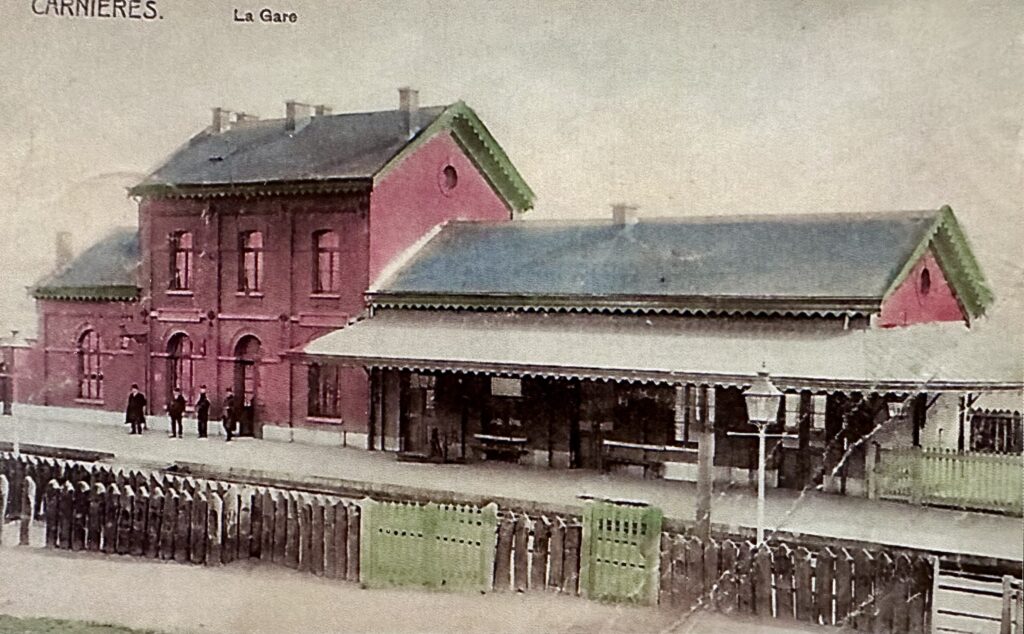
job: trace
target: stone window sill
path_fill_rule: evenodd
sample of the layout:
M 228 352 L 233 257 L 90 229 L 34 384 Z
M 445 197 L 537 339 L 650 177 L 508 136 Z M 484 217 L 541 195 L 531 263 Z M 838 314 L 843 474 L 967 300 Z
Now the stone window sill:
M 340 418 L 334 418 L 318 416 L 307 416 L 306 420 L 310 423 L 323 424 L 343 425 L 343 419 L 339 417 Z
M 76 403 L 86 405 L 104 405 L 105 401 L 102 399 L 95 399 L 81 398 L 82 397 L 74 399 Z
M 310 297 L 314 299 L 340 299 L 340 294 L 338 293 L 317 292 L 311 294 Z
M 260 298 L 264 298 L 264 293 L 260 292 L 251 292 L 239 291 L 235 293 L 236 297 Z
M 169 289 L 164 293 L 169 296 L 193 296 L 194 294 L 192 290 L 184 289 Z

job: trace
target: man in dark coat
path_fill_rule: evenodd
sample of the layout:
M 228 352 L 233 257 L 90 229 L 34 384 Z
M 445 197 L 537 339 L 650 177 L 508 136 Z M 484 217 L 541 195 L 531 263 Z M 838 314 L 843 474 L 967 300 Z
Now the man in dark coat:
M 197 415 L 198 438 L 207 438 L 207 428 L 211 404 L 206 393 L 206 385 L 200 386 L 200 394 L 195 406 Z
M 228 388 L 222 404 L 222 419 L 226 437 L 226 441 L 231 441 L 234 430 L 237 412 L 236 411 L 234 396 L 231 388 Z
M 139 390 L 137 384 L 132 384 L 126 408 L 126 422 L 131 425 L 131 429 L 130 434 L 141 434 L 145 421 L 145 416 L 146 398 Z
M 172 399 L 168 405 L 168 413 L 170 420 L 170 437 L 183 438 L 182 420 L 186 407 L 186 401 L 180 389 L 176 387 L 173 391 Z

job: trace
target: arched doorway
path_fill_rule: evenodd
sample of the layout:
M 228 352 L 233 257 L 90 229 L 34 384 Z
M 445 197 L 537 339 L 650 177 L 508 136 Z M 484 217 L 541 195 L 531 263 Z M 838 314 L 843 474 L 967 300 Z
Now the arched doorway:
M 169 340 L 167 350 L 168 354 L 167 387 L 168 402 L 171 398 L 174 387 L 180 388 L 188 403 L 192 403 L 194 370 L 193 353 L 193 343 L 186 333 L 178 333 Z
M 234 388 L 239 409 L 238 416 L 239 425 L 238 436 L 253 436 L 256 423 L 256 401 L 258 397 L 259 384 L 258 365 L 261 348 L 261 343 L 257 337 L 248 335 L 241 338 L 236 345 L 234 355 L 235 359 Z

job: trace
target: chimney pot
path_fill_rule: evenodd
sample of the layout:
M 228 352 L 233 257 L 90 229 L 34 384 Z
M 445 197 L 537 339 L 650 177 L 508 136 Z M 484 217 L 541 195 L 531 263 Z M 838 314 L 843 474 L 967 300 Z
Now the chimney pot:
M 72 234 L 68 231 L 57 231 L 55 241 L 55 264 L 57 270 L 62 270 L 70 264 L 73 258 L 72 239 Z
M 230 124 L 230 111 L 221 107 L 214 107 L 212 110 L 212 117 L 211 132 L 216 134 L 227 130 Z
M 299 131 L 308 124 L 312 113 L 312 108 L 307 104 L 292 100 L 286 101 L 286 130 L 291 131 Z
M 419 130 L 419 91 L 409 87 L 399 88 L 399 110 L 403 115 L 403 119 L 406 133 L 408 138 L 412 138 Z
M 638 220 L 636 212 L 638 208 L 637 206 L 625 203 L 614 203 L 612 206 L 612 216 L 613 224 L 620 225 L 635 224 Z

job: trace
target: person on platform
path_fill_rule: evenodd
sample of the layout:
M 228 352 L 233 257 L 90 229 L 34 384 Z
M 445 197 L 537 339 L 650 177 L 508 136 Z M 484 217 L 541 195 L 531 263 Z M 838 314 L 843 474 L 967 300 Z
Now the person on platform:
M 206 385 L 201 385 L 199 396 L 195 406 L 197 417 L 197 429 L 199 438 L 207 438 L 207 430 L 209 415 L 211 404 L 206 393 Z
M 145 416 L 146 398 L 139 390 L 137 384 L 132 384 L 126 407 L 126 422 L 131 425 L 131 429 L 130 434 L 141 434 L 145 423 Z
M 174 387 L 172 398 L 168 406 L 168 413 L 170 420 L 170 425 L 171 429 L 170 434 L 171 438 L 183 438 L 183 428 L 182 421 L 186 407 L 186 400 L 183 395 L 180 388 Z
M 233 435 L 236 419 L 235 399 L 231 388 L 227 388 L 222 407 L 222 419 L 226 437 L 226 441 L 230 441 Z

